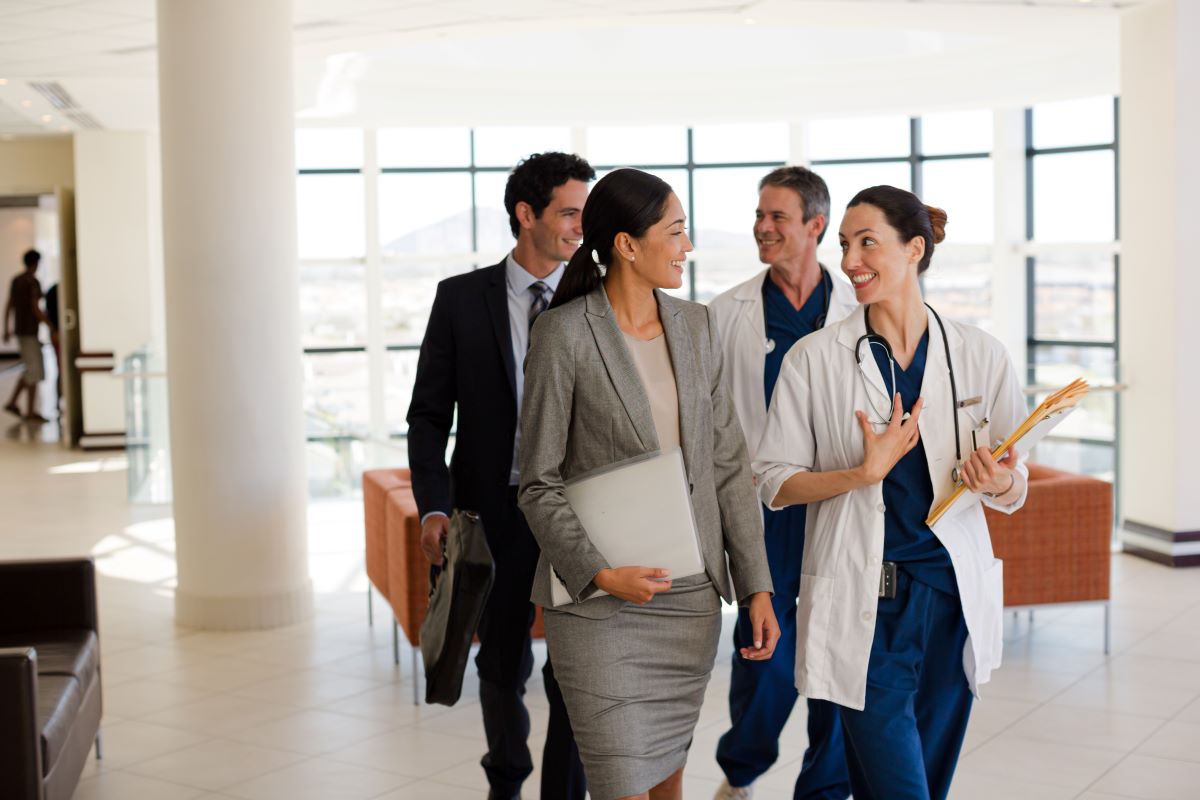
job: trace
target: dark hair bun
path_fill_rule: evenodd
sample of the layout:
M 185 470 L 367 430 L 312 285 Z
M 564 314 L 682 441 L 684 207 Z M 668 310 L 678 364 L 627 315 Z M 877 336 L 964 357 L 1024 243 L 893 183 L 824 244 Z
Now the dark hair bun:
M 940 243 L 945 239 L 945 226 L 948 220 L 948 216 L 945 210 L 932 206 L 927 205 L 926 208 L 930 218 L 934 245 Z

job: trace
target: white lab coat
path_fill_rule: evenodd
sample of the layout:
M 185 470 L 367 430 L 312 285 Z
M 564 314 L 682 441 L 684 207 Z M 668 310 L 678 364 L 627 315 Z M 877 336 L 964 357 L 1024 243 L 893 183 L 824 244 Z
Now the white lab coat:
M 801 695 L 860 709 L 864 707 L 869 657 L 873 640 L 884 539 L 882 483 L 863 487 L 808 506 L 797 624 L 796 684 Z M 889 416 L 891 405 L 883 376 L 865 343 L 861 373 L 854 353 L 857 340 L 866 332 L 862 307 L 845 320 L 802 339 L 786 356 L 754 464 L 760 498 L 769 505 L 787 478 L 799 471 L 829 471 L 859 466 L 863 458 L 863 437 L 855 410 L 865 410 L 873 423 L 880 419 L 870 404 Z M 952 560 L 968 633 L 962 665 L 974 694 L 1000 663 L 1002 650 L 1002 564 L 994 556 L 980 500 L 1007 514 L 1017 510 L 1025 501 L 1025 491 L 1009 507 L 967 492 L 933 528 Z M 980 402 L 958 410 L 964 458 L 972 451 L 970 431 L 986 419 L 990 420 L 989 444 L 1012 433 L 1028 413 L 1013 365 L 1000 342 L 979 329 L 944 319 L 960 403 L 979 396 Z M 943 339 L 935 318 L 929 313 L 929 338 L 922 388 L 925 403 L 918 422 L 928 462 L 936 505 L 953 490 L 951 474 L 955 459 L 951 391 Z M 1027 478 L 1024 463 L 1017 468 Z
M 766 335 L 762 286 L 769 270 L 763 270 L 748 280 L 715 297 L 710 304 L 721 339 L 724 372 L 728 378 L 737 415 L 752 459 L 766 423 L 767 400 L 764 396 Z M 858 306 L 854 290 L 847 280 L 831 273 L 831 290 L 826 326 L 845 318 Z

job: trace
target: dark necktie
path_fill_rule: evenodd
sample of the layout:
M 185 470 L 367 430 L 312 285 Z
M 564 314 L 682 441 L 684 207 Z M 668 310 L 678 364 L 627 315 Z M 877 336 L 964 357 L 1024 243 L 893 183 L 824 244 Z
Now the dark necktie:
M 533 302 L 530 308 L 528 321 L 530 330 L 537 318 L 549 306 L 549 300 L 548 296 L 549 288 L 543 281 L 538 281 L 530 285 L 529 290 L 533 293 L 534 297 Z

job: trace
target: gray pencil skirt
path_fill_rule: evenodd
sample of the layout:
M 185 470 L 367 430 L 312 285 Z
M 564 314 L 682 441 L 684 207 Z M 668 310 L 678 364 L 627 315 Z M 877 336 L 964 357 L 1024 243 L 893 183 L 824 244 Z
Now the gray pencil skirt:
M 560 611 L 545 611 L 546 639 L 555 674 L 561 688 L 593 800 L 610 800 L 647 791 L 684 766 L 717 652 L 721 628 L 721 599 L 706 575 L 677 581 L 675 586 L 643 606 L 629 605 L 607 619 L 595 620 Z

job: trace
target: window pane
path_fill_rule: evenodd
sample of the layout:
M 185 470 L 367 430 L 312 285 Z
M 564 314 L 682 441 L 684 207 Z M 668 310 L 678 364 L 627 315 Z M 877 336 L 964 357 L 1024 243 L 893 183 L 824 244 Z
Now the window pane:
M 1059 388 L 1080 376 L 1092 384 L 1113 384 L 1115 377 L 1114 351 L 1110 348 L 1083 348 L 1057 346 L 1035 346 L 1031 355 L 1034 373 L 1034 382 L 1051 390 Z M 1054 430 L 1053 436 L 1058 439 L 1084 438 L 1112 441 L 1115 435 L 1115 394 L 1110 391 L 1092 391 L 1080 404 L 1078 408 Z M 1036 395 L 1035 402 L 1040 402 L 1047 396 L 1048 392 Z
M 686 169 L 648 169 L 643 171 L 656 176 L 667 182 L 678 198 L 686 213 L 689 213 L 689 196 L 688 173 Z M 597 181 L 604 176 L 615 170 L 597 170 Z M 694 232 L 694 220 L 689 217 L 688 224 L 690 232 Z
M 534 153 L 551 151 L 572 152 L 570 127 L 482 127 L 475 130 L 475 163 L 479 166 L 500 166 L 512 168 L 521 160 Z
M 388 356 L 388 371 L 385 382 L 387 423 L 389 435 L 407 434 L 407 424 L 406 419 L 415 380 L 419 351 L 415 350 L 389 351 Z
M 1114 141 L 1114 104 L 1111 95 L 1074 100 L 1039 104 L 1033 107 L 1033 146 L 1037 149 L 1095 144 L 1106 144 Z
M 368 364 L 365 352 L 347 353 L 313 353 L 304 355 L 306 428 L 309 436 L 348 434 L 366 435 L 369 421 L 368 394 Z
M 1113 482 L 1115 477 L 1115 449 L 1113 445 L 1084 442 L 1076 440 L 1064 440 L 1048 437 L 1038 444 L 1031 455 L 1031 461 L 1056 469 L 1081 474 L 1107 481 Z
M 829 227 L 822 243 L 822 249 L 828 249 L 833 255 L 833 262 L 826 261 L 826 265 L 836 265 L 841 261 L 838 249 L 838 232 L 847 203 L 860 191 L 874 185 L 886 184 L 911 191 L 911 171 L 908 162 L 883 163 L 815 166 L 814 170 L 825 180 L 830 192 L 831 204 Z
M 332 175 L 299 175 L 297 182 L 298 257 L 306 259 L 362 258 L 365 253 L 363 178 L 360 174 L 336 174 Z
M 790 129 L 787 123 L 763 123 L 755 124 L 697 125 L 693 130 L 693 158 L 696 163 L 762 162 L 786 162 L 790 154 Z
M 470 263 L 449 261 L 445 262 L 412 262 L 388 264 L 383 265 L 383 310 L 384 340 L 387 345 L 419 345 L 422 341 L 438 283 L 445 278 L 468 271 L 473 267 Z
M 380 168 L 411 167 L 466 167 L 470 165 L 470 130 L 466 128 L 397 128 L 379 130 L 377 138 L 378 158 Z
M 974 325 L 986 330 L 991 328 L 991 293 L 993 266 L 989 258 L 980 258 L 977 254 L 953 248 L 939 249 L 935 251 L 931 266 L 922 279 L 925 299 L 945 318 Z
M 300 305 L 302 324 L 302 342 L 304 347 L 363 345 L 366 339 L 366 315 L 365 267 L 359 264 L 300 264 Z
M 812 160 L 907 156 L 910 152 L 910 119 L 904 116 L 890 116 L 886 117 L 817 120 L 810 123 L 808 129 L 808 158 Z
M 1115 186 L 1114 153 L 1110 150 L 1035 156 L 1033 162 L 1034 238 L 1040 242 L 1110 242 L 1115 238 Z
M 496 263 L 500 256 L 512 249 L 515 243 L 510 227 L 508 214 L 504 206 L 504 194 L 509 172 L 481 172 L 475 174 L 476 208 L 476 216 L 478 236 L 478 250 L 484 263 Z
M 687 128 L 682 126 L 603 126 L 588 128 L 587 133 L 587 155 L 589 162 L 595 165 L 627 166 L 642 164 L 685 164 L 687 160 Z
M 923 164 L 923 201 L 946 210 L 948 217 L 946 233 L 948 243 L 989 243 L 993 241 L 994 219 L 993 167 L 991 159 L 957 159 L 942 161 L 928 161 Z
M 1041 339 L 1067 339 L 1113 341 L 1115 337 L 1115 265 L 1112 257 L 1091 255 L 1086 253 L 1038 257 L 1035 267 L 1035 336 Z
M 361 129 L 341 128 L 302 128 L 295 131 L 296 161 L 297 169 L 320 169 L 361 168 L 363 164 L 363 133 Z
M 380 176 L 379 191 L 381 251 L 384 256 L 406 253 L 471 253 L 471 178 L 468 172 L 459 173 L 385 174 Z
M 352 439 L 316 439 L 307 442 L 306 449 L 308 472 L 308 489 L 310 498 L 350 498 L 361 488 L 361 473 L 366 466 L 364 455 L 365 448 L 363 441 Z
M 758 183 L 768 170 L 756 168 L 712 168 L 695 170 L 695 229 L 696 261 L 691 267 L 696 270 L 697 301 L 706 302 L 722 291 L 751 276 L 764 267 L 758 261 L 753 232 L 758 195 Z
M 993 145 L 993 112 L 987 109 L 961 112 L 930 113 L 921 117 L 921 153 L 928 155 L 948 155 L 960 153 L 973 153 L 990 152 Z

